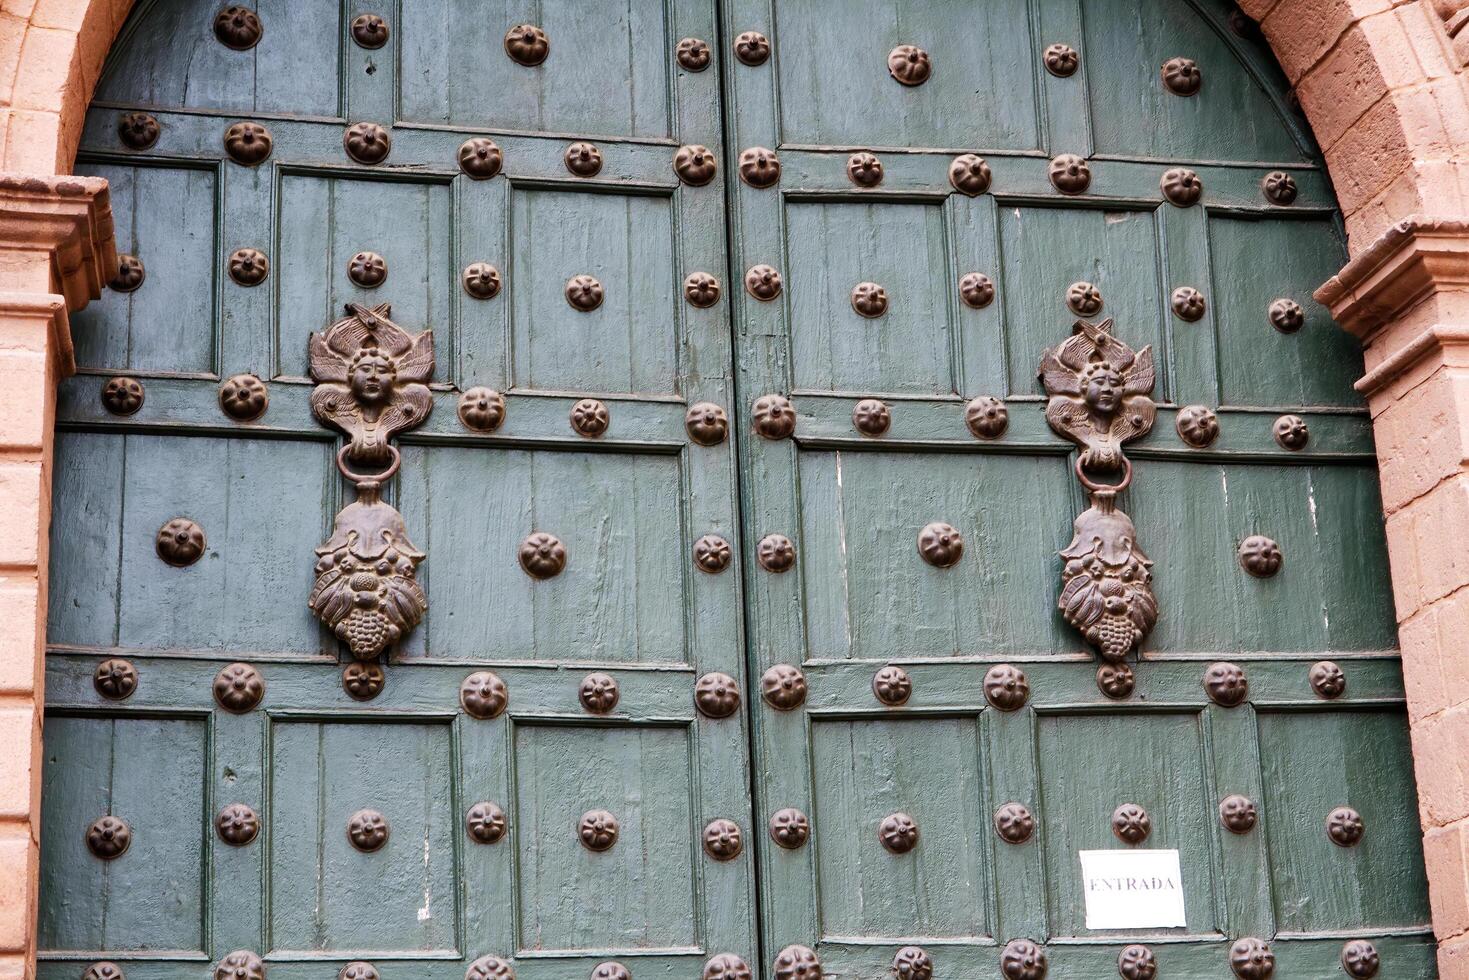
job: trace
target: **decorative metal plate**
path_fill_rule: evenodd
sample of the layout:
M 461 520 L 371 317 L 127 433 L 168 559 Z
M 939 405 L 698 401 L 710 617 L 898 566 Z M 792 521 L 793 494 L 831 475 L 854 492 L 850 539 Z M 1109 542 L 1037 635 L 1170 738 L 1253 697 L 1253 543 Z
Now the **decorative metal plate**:
M 740 709 L 741 697 L 738 682 L 730 675 L 720 672 L 711 672 L 700 677 L 696 684 L 694 698 L 697 710 L 705 716 L 714 719 L 721 719 L 733 716 Z
M 466 713 L 479 720 L 493 719 L 503 712 L 508 704 L 508 689 L 503 680 L 496 674 L 490 671 L 478 671 L 471 674 L 462 682 L 460 692 L 460 702 Z
M 213 694 L 216 701 L 225 710 L 238 714 L 249 712 L 260 704 L 265 690 L 264 678 L 256 668 L 249 664 L 237 662 L 226 666 L 219 671 L 213 682 Z

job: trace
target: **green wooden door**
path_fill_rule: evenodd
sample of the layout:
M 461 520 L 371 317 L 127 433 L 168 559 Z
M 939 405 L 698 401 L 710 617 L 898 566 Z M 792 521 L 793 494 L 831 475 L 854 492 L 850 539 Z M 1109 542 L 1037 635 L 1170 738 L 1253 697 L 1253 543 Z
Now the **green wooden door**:
M 1309 293 L 1344 261 L 1340 222 L 1320 158 L 1260 38 L 1214 0 L 768 3 L 746 0 L 276 2 L 218 9 L 187 0 L 141 0 L 119 39 L 89 115 L 77 170 L 109 178 L 126 267 L 104 299 L 74 319 L 81 373 L 62 386 L 55 457 L 40 975 L 165 980 L 265 969 L 271 978 L 672 978 L 879 979 L 1173 977 L 1286 977 L 1435 975 L 1370 423 L 1352 387 L 1361 358 Z M 312 411 L 311 335 L 381 317 L 434 338 L 426 405 L 393 439 L 402 465 L 383 491 L 418 550 L 427 613 L 381 661 L 360 661 L 308 610 L 319 546 L 354 493 L 334 463 L 349 443 Z M 1081 318 L 1152 357 L 1152 430 L 1124 447 L 1135 477 L 1118 499 L 1147 554 L 1160 617 L 1122 667 L 1103 660 L 1060 609 L 1064 549 L 1087 502 L 1072 445 L 1048 425 L 1039 366 Z M 1089 926 L 1081 852 L 1177 852 L 1184 926 Z M 1144 431 L 1144 371 L 1128 369 L 1127 426 Z

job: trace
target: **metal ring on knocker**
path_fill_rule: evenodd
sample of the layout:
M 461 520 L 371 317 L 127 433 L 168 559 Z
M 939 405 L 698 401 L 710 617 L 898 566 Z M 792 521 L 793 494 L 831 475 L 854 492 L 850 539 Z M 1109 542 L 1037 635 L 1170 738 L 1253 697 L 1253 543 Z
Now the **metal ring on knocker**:
M 350 441 L 340 449 L 336 457 L 336 465 L 343 476 L 347 479 L 360 487 L 369 484 L 378 485 L 392 478 L 397 472 L 401 464 L 401 453 L 391 444 L 386 447 L 391 456 L 391 462 L 385 470 L 377 474 L 360 474 L 352 471 L 347 465 L 346 459 L 349 451 L 352 447 Z
M 1126 456 L 1121 456 L 1123 467 L 1123 478 L 1118 484 L 1099 484 L 1088 478 L 1082 465 L 1082 456 L 1078 453 L 1074 466 L 1075 474 L 1084 487 L 1091 493 L 1110 493 L 1115 495 L 1126 489 L 1132 481 L 1133 469 L 1131 462 Z

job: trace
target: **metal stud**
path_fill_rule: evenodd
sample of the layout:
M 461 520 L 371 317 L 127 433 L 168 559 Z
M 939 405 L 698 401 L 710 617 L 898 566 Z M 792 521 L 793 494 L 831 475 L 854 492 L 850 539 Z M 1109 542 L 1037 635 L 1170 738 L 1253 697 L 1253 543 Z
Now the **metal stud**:
M 712 574 L 716 574 L 725 570 L 731 561 L 732 551 L 728 541 L 717 535 L 709 534 L 701 536 L 694 544 L 694 559 L 696 566 L 702 571 Z
M 723 408 L 711 402 L 698 402 L 688 408 L 685 418 L 685 428 L 692 440 L 701 446 L 713 446 L 722 443 L 728 435 L 728 416 Z
M 269 402 L 269 393 L 265 384 L 255 375 L 246 373 L 232 376 L 220 385 L 218 392 L 218 402 L 222 411 L 227 415 L 237 421 L 246 422 L 258 419 L 265 413 Z
M 499 271 L 494 265 L 484 262 L 475 262 L 466 266 L 461 275 L 461 284 L 466 294 L 475 299 L 487 300 L 496 296 L 501 289 L 502 281 Z
M 1099 289 L 1092 282 L 1080 281 L 1069 285 L 1067 292 L 1067 305 L 1071 311 L 1081 316 L 1093 316 L 1102 309 L 1103 299 Z
M 547 34 L 540 27 L 529 24 L 519 24 L 510 28 L 504 36 L 504 48 L 508 55 L 519 64 L 529 67 L 540 65 L 545 61 L 549 53 L 549 40 Z
M 1019 802 L 1010 802 L 1002 805 L 995 812 L 993 819 L 994 828 L 1000 839 L 1008 843 L 1016 845 L 1026 842 L 1033 835 L 1035 827 L 1034 817 L 1029 808 Z
M 754 146 L 742 151 L 739 158 L 739 174 L 742 181 L 754 188 L 761 189 L 771 187 L 779 181 L 781 173 L 781 165 L 774 151 L 764 147 Z
M 102 403 L 109 413 L 120 416 L 128 416 L 134 414 L 142 407 L 145 396 L 143 385 L 134 378 L 122 376 L 110 378 L 103 386 L 100 395 Z
M 923 49 L 911 44 L 903 44 L 892 49 L 887 60 L 888 69 L 891 76 L 902 85 L 911 87 L 923 84 L 931 75 L 931 60 L 929 54 Z
M 580 274 L 569 279 L 564 288 L 564 294 L 567 301 L 574 309 L 583 312 L 589 312 L 600 307 L 604 298 L 604 290 L 599 280 L 590 275 Z
M 206 539 L 202 527 L 189 518 L 177 517 L 166 522 L 156 534 L 155 549 L 159 557 L 168 564 L 177 567 L 187 567 L 197 561 L 205 553 Z
M 98 694 L 108 700 L 125 700 L 135 692 L 138 684 L 138 672 L 131 662 L 122 658 L 110 658 L 100 662 L 93 672 L 93 685 Z
M 567 551 L 562 542 L 554 535 L 543 532 L 533 532 L 522 541 L 518 554 L 520 564 L 525 571 L 534 578 L 543 580 L 555 577 L 564 569 L 567 559 Z
M 960 192 L 969 196 L 976 196 L 985 192 L 991 184 L 992 172 L 987 162 L 980 156 L 970 153 L 958 155 L 951 163 L 948 172 L 950 184 Z
M 1184 57 L 1173 57 L 1164 62 L 1159 71 L 1165 87 L 1175 95 L 1186 97 L 1196 94 L 1202 86 L 1202 74 L 1195 60 Z
M 582 399 L 574 404 L 570 416 L 570 423 L 573 430 L 584 437 L 597 438 L 606 432 L 611 421 L 608 407 L 598 399 Z
M 1283 448 L 1290 451 L 1298 451 L 1306 447 L 1309 441 L 1309 429 L 1304 419 L 1297 415 L 1287 414 L 1279 417 L 1273 425 L 1273 435 L 1277 443 Z
M 120 141 L 131 150 L 140 151 L 151 148 L 157 141 L 160 135 L 160 127 L 156 118 L 147 112 L 135 111 L 121 114 L 118 119 L 117 130 Z
M 590 142 L 576 142 L 567 147 L 563 159 L 568 171 L 577 176 L 588 177 L 594 176 L 601 171 L 603 164 L 603 157 L 599 148 Z
M 230 953 L 223 958 L 213 971 L 213 980 L 265 980 L 265 967 L 261 958 L 255 953 L 245 950 L 239 950 Z
M 131 829 L 125 821 L 118 817 L 110 815 L 104 815 L 92 823 L 86 832 L 86 843 L 92 854 L 103 860 L 112 860 L 122 855 L 131 844 Z
M 779 272 L 771 266 L 763 264 L 753 266 L 747 270 L 744 281 L 747 290 L 751 296 L 760 301 L 770 301 L 774 299 L 780 294 L 782 287 L 782 280 Z
M 1180 410 L 1176 419 L 1175 428 L 1181 440 L 1186 444 L 1195 448 L 1204 448 L 1210 445 L 1217 439 L 1220 429 L 1217 415 L 1214 411 L 1203 405 L 1189 405 Z
M 1175 206 L 1182 208 L 1192 206 L 1200 200 L 1203 188 L 1202 180 L 1195 171 L 1185 168 L 1173 168 L 1166 171 L 1161 178 L 1160 187 L 1165 199 Z
M 387 273 L 386 261 L 384 257 L 374 251 L 362 251 L 355 254 L 349 262 L 348 271 L 349 277 L 353 283 L 362 288 L 375 288 L 385 281 Z
M 1182 286 L 1175 289 L 1171 296 L 1171 306 L 1175 315 L 1187 322 L 1196 322 L 1204 317 L 1207 307 L 1207 302 L 1201 291 L 1191 286 Z
M 351 26 L 351 32 L 355 43 L 365 49 L 379 49 L 386 44 L 390 33 L 387 23 L 380 15 L 373 13 L 364 13 L 353 19 Z
M 804 813 L 794 808 L 784 808 L 775 812 L 770 819 L 768 829 L 772 840 L 780 847 L 791 850 L 801 848 L 809 838 L 810 830 L 809 820 Z
M 731 861 L 742 852 L 742 834 L 738 824 L 731 820 L 719 817 L 707 824 L 703 833 L 703 847 L 708 855 L 718 861 Z
M 718 302 L 722 292 L 720 281 L 714 276 L 705 272 L 693 272 L 684 280 L 683 289 L 685 301 L 697 308 L 710 308 Z
M 490 671 L 477 671 L 467 676 L 460 686 L 460 702 L 467 714 L 477 719 L 484 720 L 492 719 L 500 715 L 508 705 L 508 688 L 502 679 L 496 674 Z
M 213 25 L 216 38 L 224 45 L 238 51 L 248 50 L 258 44 L 263 34 L 263 26 L 256 12 L 248 7 L 240 5 L 230 5 L 224 7 L 217 12 Z
M 365 853 L 371 853 L 379 850 L 387 843 L 390 833 L 386 819 L 380 812 L 373 809 L 362 809 L 351 815 L 348 822 L 347 832 L 349 840 L 354 848 Z
M 880 436 L 887 432 L 891 423 L 891 412 L 885 403 L 879 399 L 869 398 L 857 401 L 852 413 L 853 425 L 859 432 L 869 436 Z
M 240 248 L 232 252 L 228 260 L 228 274 L 235 283 L 245 287 L 257 286 L 268 277 L 270 265 L 269 260 L 264 252 L 253 248 Z
M 466 972 L 466 980 L 515 980 L 515 970 L 510 962 L 495 955 L 485 955 L 472 962 Z
M 1114 834 L 1123 842 L 1134 845 L 1140 843 L 1148 837 L 1151 831 L 1151 820 L 1144 808 L 1134 803 L 1123 803 L 1115 809 L 1111 817 L 1111 826 Z
M 383 126 L 370 122 L 360 122 L 348 127 L 343 136 L 343 145 L 350 157 L 360 163 L 370 165 L 378 163 L 386 159 L 391 150 L 391 136 Z
M 858 152 L 852 154 L 847 161 L 846 172 L 850 181 L 860 187 L 869 188 L 879 185 L 882 181 L 884 174 L 883 166 L 879 158 L 869 152 Z
M 676 48 L 676 59 L 681 67 L 690 72 L 702 72 L 708 67 L 711 61 L 711 52 L 708 44 L 701 39 L 689 37 L 681 39 Z
M 931 980 L 933 973 L 933 962 L 931 956 L 922 948 L 915 946 L 906 946 L 899 949 L 893 959 L 890 971 L 897 980 Z
M 82 975 L 82 980 L 125 980 L 122 970 L 116 963 L 109 961 L 99 961 L 89 965 Z
M 229 126 L 224 133 L 223 142 L 226 152 L 235 162 L 245 166 L 256 166 L 270 156 L 273 145 L 273 139 L 268 129 L 259 123 L 249 122 L 238 122 Z
M 741 63 L 752 67 L 762 65 L 770 56 L 770 44 L 768 39 L 764 34 L 754 31 L 746 31 L 737 36 L 734 43 L 734 49 L 736 56 Z
M 923 527 L 918 535 L 917 544 L 918 552 L 927 563 L 939 568 L 948 568 L 957 563 L 962 556 L 964 544 L 962 534 L 952 526 L 943 522 L 932 522 Z
M 620 698 L 620 689 L 614 677 L 602 672 L 595 672 L 585 676 L 580 685 L 578 695 L 583 708 L 589 712 L 597 714 L 604 714 L 614 710 Z
M 507 819 L 503 810 L 497 803 L 490 801 L 481 801 L 473 805 L 466 814 L 466 831 L 471 840 L 484 845 L 494 845 L 503 838 L 507 829 Z
M 1248 936 L 1237 941 L 1232 945 L 1229 956 L 1231 969 L 1240 980 L 1267 980 L 1273 975 L 1275 964 L 1275 956 L 1267 942 Z
M 1343 971 L 1349 976 L 1361 980 L 1367 980 L 1376 976 L 1380 968 L 1380 956 L 1374 944 L 1367 940 L 1357 939 L 1344 943 L 1340 956 L 1340 960 Z
M 457 413 L 462 424 L 468 429 L 478 432 L 493 432 L 503 424 L 506 413 L 506 403 L 503 394 L 484 386 L 475 386 L 463 392 L 458 400 Z
M 473 179 L 480 180 L 492 178 L 501 171 L 503 164 L 503 155 L 501 150 L 492 140 L 482 137 L 475 137 L 464 142 L 458 150 L 458 161 L 461 171 Z
M 1268 310 L 1268 317 L 1272 326 L 1281 333 L 1291 334 L 1300 330 L 1305 325 L 1305 312 L 1299 303 L 1289 298 L 1278 298 L 1271 303 Z
M 853 287 L 850 300 L 853 310 L 865 318 L 879 318 L 888 310 L 888 297 L 885 290 L 879 283 L 864 281 Z
M 733 954 L 724 953 L 713 956 L 705 963 L 702 975 L 702 980 L 752 980 L 753 975 L 747 963 L 741 958 Z
M 703 715 L 712 719 L 723 719 L 734 715 L 740 707 L 741 697 L 738 682 L 730 675 L 720 672 L 711 672 L 700 677 L 696 684 L 694 698 L 696 708 Z
M 1346 677 L 1340 666 L 1328 659 L 1314 663 L 1309 672 L 1309 682 L 1314 692 L 1320 697 L 1327 700 L 1333 700 L 1345 693 L 1347 685 Z
M 872 682 L 872 690 L 878 701 L 887 706 L 899 706 L 905 704 L 910 698 L 913 687 L 911 678 L 903 668 L 893 665 L 887 665 L 878 670 L 874 675 Z
M 988 669 L 984 677 L 983 686 L 987 701 L 996 708 L 1003 711 L 1015 711 L 1026 703 L 1030 691 L 1028 681 L 1023 671 L 1009 664 L 997 664 Z
M 1055 188 L 1065 194 L 1082 194 L 1090 187 L 1091 173 L 1088 162 L 1082 157 L 1072 154 L 1061 154 L 1051 160 L 1048 170 L 1049 179 Z
M 622 964 L 614 961 L 605 961 L 594 967 L 590 976 L 590 980 L 632 980 L 631 972 Z
M 1001 955 L 1001 971 L 1006 980 L 1044 980 L 1048 967 L 1048 961 L 1045 952 L 1038 944 L 1026 939 L 1016 939 L 1008 943 L 1004 948 Z
M 1099 666 L 1096 675 L 1096 682 L 1099 690 L 1104 696 L 1116 700 L 1129 698 L 1135 687 L 1135 674 L 1129 665 L 1124 662 L 1107 662 Z
M 825 975 L 817 954 L 812 949 L 803 945 L 794 944 L 785 947 L 778 953 L 774 961 L 774 975 L 777 980 L 817 980 Z
M 118 293 L 129 293 L 134 291 L 142 285 L 146 277 L 146 271 L 142 262 L 137 256 L 120 252 L 118 256 L 118 269 L 116 273 L 108 283 L 108 287 Z
M 1335 844 L 1344 848 L 1350 848 L 1359 843 L 1364 835 L 1365 827 L 1361 814 L 1350 806 L 1341 806 L 1332 810 L 1327 817 L 1326 824 L 1329 839 Z
M 787 664 L 775 664 L 762 675 L 761 684 L 761 694 L 766 703 L 776 710 L 790 711 L 802 706 L 807 696 L 807 683 L 803 673 L 797 667 Z
M 1248 695 L 1248 680 L 1242 668 L 1230 662 L 1217 662 L 1208 667 L 1204 676 L 1204 685 L 1207 693 L 1211 700 L 1225 707 L 1234 707 L 1245 701 Z
M 1266 175 L 1261 182 L 1262 193 L 1270 203 L 1281 206 L 1287 206 L 1295 202 L 1298 192 L 1297 184 L 1291 175 L 1281 171 L 1275 171 Z
M 234 847 L 241 847 L 249 844 L 257 838 L 260 828 L 259 818 L 255 811 L 244 803 L 233 803 L 223 807 L 216 816 L 214 824 L 217 833 L 221 840 Z
M 372 964 L 362 961 L 353 961 L 344 965 L 338 976 L 338 980 L 380 980 L 380 973 Z
M 778 440 L 791 436 L 795 429 L 796 417 L 793 405 L 787 398 L 778 394 L 767 394 L 757 399 L 752 408 L 753 423 L 756 433 L 765 439 Z
M 369 701 L 377 697 L 385 687 L 386 675 L 381 665 L 374 661 L 354 661 L 343 668 L 342 675 L 342 685 L 345 692 L 356 701 Z
M 908 813 L 896 812 L 884 818 L 879 825 L 878 832 L 879 841 L 885 849 L 894 854 L 904 854 L 916 847 L 920 837 L 918 825 Z
M 987 307 L 995 298 L 995 285 L 988 275 L 978 272 L 970 272 L 963 275 L 959 282 L 959 291 L 961 299 L 966 306 L 975 309 L 981 309 Z
M 1260 578 L 1274 577 L 1280 570 L 1283 563 L 1283 554 L 1277 542 L 1268 536 L 1256 534 L 1245 537 L 1238 548 L 1239 561 L 1243 569 L 1251 575 Z
M 1043 61 L 1048 72 L 1057 77 L 1069 77 L 1075 73 L 1079 66 L 1079 54 L 1072 46 L 1062 43 L 1056 43 L 1048 46 L 1043 53 Z
M 796 555 L 794 543 L 785 535 L 772 533 L 762 537 L 757 548 L 757 558 L 761 566 L 770 572 L 780 574 L 788 571 L 795 565 Z
M 676 174 L 683 183 L 692 186 L 702 186 L 708 184 L 717 173 L 717 163 L 713 154 L 707 147 L 696 144 L 684 145 L 676 152 L 673 165 Z
M 1242 794 L 1233 794 L 1224 798 L 1220 803 L 1218 809 L 1221 826 L 1233 834 L 1241 835 L 1249 832 L 1255 827 L 1257 820 L 1257 808 L 1252 800 Z
M 601 852 L 609 849 L 616 843 L 619 833 L 619 825 L 615 816 L 607 810 L 597 809 L 583 813 L 578 826 L 578 834 L 583 845 L 594 852 Z
M 1138 944 L 1129 944 L 1119 953 L 1117 970 L 1123 980 L 1154 980 L 1158 972 L 1156 957 L 1148 946 Z
M 232 713 L 241 714 L 251 711 L 261 703 L 265 689 L 264 677 L 251 664 L 236 662 L 225 666 L 217 674 L 212 684 L 213 695 L 219 706 Z

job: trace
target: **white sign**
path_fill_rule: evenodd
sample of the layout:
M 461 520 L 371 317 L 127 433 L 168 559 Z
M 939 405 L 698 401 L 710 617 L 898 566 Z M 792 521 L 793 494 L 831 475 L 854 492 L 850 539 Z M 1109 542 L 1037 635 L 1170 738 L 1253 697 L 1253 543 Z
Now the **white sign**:
M 1148 849 L 1084 850 L 1078 852 L 1082 869 L 1087 928 L 1097 930 L 1181 927 L 1186 925 L 1179 855 L 1178 850 Z

